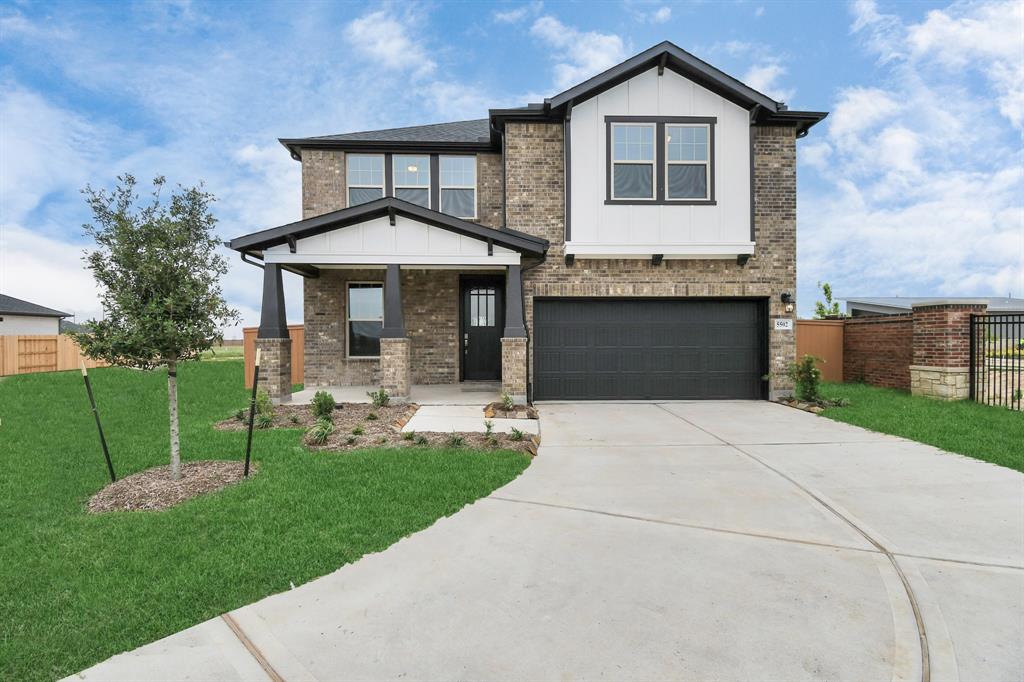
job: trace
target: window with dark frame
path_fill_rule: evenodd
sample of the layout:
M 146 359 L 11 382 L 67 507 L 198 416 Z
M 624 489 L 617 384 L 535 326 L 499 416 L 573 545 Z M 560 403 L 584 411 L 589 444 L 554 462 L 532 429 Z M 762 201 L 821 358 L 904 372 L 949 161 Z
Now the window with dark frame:
M 383 284 L 379 282 L 349 282 L 347 294 L 347 322 L 348 338 L 347 349 L 349 357 L 361 357 L 374 358 L 380 356 L 380 342 L 383 326 Z
M 346 159 L 346 184 L 348 192 L 348 206 L 354 206 L 382 198 L 385 193 L 384 166 L 384 156 L 380 154 L 347 154 Z
M 470 327 L 493 327 L 496 323 L 496 305 L 497 295 L 495 287 L 475 287 L 469 290 L 469 300 L 470 306 L 469 323 Z
M 477 217 L 476 199 L 477 183 L 475 156 L 439 156 L 439 171 L 440 211 L 458 218 L 473 220 Z
M 606 116 L 606 155 L 607 175 L 605 204 L 716 205 L 714 176 L 715 158 L 714 130 L 718 119 L 714 117 L 672 117 Z
M 397 154 L 392 157 L 392 164 L 394 197 L 430 209 L 430 192 L 431 180 L 429 155 L 401 155 Z

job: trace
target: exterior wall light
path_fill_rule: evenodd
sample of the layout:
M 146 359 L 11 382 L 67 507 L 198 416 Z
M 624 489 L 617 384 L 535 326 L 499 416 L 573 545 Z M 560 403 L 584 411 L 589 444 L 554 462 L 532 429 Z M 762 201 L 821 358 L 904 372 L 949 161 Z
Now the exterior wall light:
M 785 313 L 791 313 L 794 311 L 795 307 L 793 303 L 793 299 L 791 294 L 787 292 L 782 293 L 780 297 L 782 302 L 785 306 Z

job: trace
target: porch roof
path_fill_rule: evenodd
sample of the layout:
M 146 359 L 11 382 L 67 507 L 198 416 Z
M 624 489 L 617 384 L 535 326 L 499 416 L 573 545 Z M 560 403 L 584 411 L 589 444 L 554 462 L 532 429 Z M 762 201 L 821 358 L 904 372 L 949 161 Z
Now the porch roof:
M 262 258 L 264 249 L 287 244 L 294 250 L 295 241 L 384 216 L 393 217 L 399 215 L 461 235 L 487 241 L 529 256 L 541 256 L 546 252 L 549 243 L 545 239 L 507 228 L 495 229 L 457 218 L 392 197 L 386 197 L 377 200 L 288 224 L 255 232 L 231 240 L 228 244 L 230 248 L 245 254 Z

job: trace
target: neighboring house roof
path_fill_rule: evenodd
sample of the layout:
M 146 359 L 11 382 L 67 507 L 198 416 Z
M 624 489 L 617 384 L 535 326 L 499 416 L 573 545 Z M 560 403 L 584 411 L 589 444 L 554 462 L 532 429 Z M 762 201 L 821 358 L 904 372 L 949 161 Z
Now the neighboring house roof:
M 933 297 L 858 297 L 845 299 L 847 312 L 851 313 L 854 309 L 882 314 L 892 314 L 910 311 L 913 305 L 939 299 L 946 301 L 985 301 L 988 305 L 988 312 L 1024 312 L 1024 299 L 1003 297 Z
M 81 333 L 92 332 L 91 327 L 63 319 L 59 320 L 59 333 L 65 333 L 72 332 Z
M 70 316 L 70 314 L 5 295 L 0 294 L 0 315 L 14 315 L 44 317 L 56 317 L 61 318 Z
M 491 241 L 495 244 L 529 255 L 542 255 L 548 247 L 548 240 L 511 229 L 495 229 L 457 218 L 392 197 L 384 198 L 277 227 L 264 230 L 233 239 L 228 244 L 229 248 L 262 258 L 262 251 L 269 247 L 288 243 L 293 244 L 295 240 L 311 236 L 386 215 L 400 215 L 463 235 Z
M 296 160 L 301 159 L 301 148 L 372 149 L 376 151 L 399 151 L 413 148 L 424 151 L 497 151 L 500 147 L 501 132 L 506 120 L 564 120 L 570 108 L 656 66 L 661 70 L 670 69 L 750 111 L 753 123 L 795 126 L 798 137 L 803 137 L 811 127 L 826 117 L 828 112 L 790 111 L 784 103 L 775 100 L 723 72 L 668 41 L 664 41 L 585 81 L 540 103 L 531 103 L 524 107 L 489 110 L 489 118 L 483 119 L 304 138 L 281 138 L 281 142 Z

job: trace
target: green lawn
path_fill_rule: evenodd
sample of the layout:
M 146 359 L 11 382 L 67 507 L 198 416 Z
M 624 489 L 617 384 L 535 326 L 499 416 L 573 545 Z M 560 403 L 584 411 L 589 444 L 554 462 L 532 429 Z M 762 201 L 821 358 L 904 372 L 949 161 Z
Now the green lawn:
M 228 360 L 236 360 L 243 359 L 244 355 L 244 349 L 242 345 L 233 345 L 229 346 L 219 346 L 202 353 L 201 360 L 213 360 L 217 361 Z
M 529 464 L 526 456 L 506 451 L 434 450 L 364 450 L 346 454 L 309 452 L 300 445 L 300 430 L 257 431 L 253 454 L 261 469 L 254 479 L 165 511 L 87 515 L 83 509 L 88 498 L 106 483 L 105 467 L 79 372 L 65 372 L 0 378 L 0 616 L 0 680 L 54 679 L 276 592 L 286 590 L 388 546 L 515 478 Z M 168 462 L 166 373 L 99 368 L 90 372 L 117 472 L 124 475 Z M 242 383 L 242 362 L 189 363 L 179 369 L 183 459 L 240 459 L 244 453 L 244 432 L 214 432 L 210 423 L 226 417 L 248 402 Z
M 825 409 L 824 416 L 880 432 L 899 436 L 1024 472 L 1024 413 L 967 401 L 945 402 L 911 395 L 906 392 L 860 384 L 825 383 L 821 391 L 826 398 L 844 398 L 850 401 L 850 406 Z

